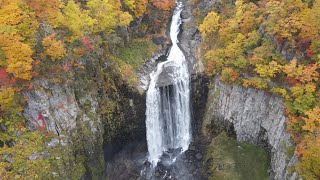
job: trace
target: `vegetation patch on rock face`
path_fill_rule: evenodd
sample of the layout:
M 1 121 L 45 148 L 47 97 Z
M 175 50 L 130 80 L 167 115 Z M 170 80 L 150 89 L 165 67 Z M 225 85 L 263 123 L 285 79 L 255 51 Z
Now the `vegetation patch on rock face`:
M 127 64 L 131 65 L 132 67 L 136 69 L 144 63 L 146 58 L 147 59 L 150 58 L 157 49 L 157 45 L 153 44 L 153 43 L 151 40 L 147 39 L 135 39 L 126 47 L 124 47 L 119 50 L 119 59 L 126 63 Z
M 246 143 L 237 142 L 235 139 L 228 137 L 226 133 L 224 131 L 215 138 L 214 138 L 209 146 L 205 159 L 204 163 L 206 163 L 207 170 L 209 174 L 208 180 L 220 179 L 229 180 L 241 180 L 254 179 L 265 180 L 270 179 L 267 172 L 269 164 L 267 152 L 258 146 Z

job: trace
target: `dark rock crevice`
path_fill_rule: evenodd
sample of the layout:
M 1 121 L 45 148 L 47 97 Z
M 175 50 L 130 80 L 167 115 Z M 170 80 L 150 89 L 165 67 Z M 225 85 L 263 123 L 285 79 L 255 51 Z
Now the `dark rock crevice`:
M 146 133 L 144 118 L 145 120 L 145 97 L 136 91 L 132 91 L 132 89 L 123 83 L 122 85 L 117 86 L 118 95 L 121 100 L 118 101 L 118 111 L 114 112 L 110 120 L 114 123 L 122 123 L 113 133 L 117 133 L 111 138 L 106 136 L 112 132 L 108 132 L 112 129 L 108 123 L 105 127 L 106 134 L 104 136 L 104 143 L 103 147 L 105 155 L 105 160 L 108 161 L 113 159 L 114 155 L 122 149 L 127 144 L 133 141 L 145 141 L 145 131 Z

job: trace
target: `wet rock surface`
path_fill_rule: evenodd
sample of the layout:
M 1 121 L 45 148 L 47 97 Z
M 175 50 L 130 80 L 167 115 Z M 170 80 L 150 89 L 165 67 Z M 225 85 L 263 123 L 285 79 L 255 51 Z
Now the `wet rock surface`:
M 173 65 L 167 64 L 169 65 L 165 64 L 163 68 L 163 71 L 160 73 L 158 78 L 159 78 L 156 85 L 158 87 L 162 87 L 170 85 L 174 83 L 176 79 L 177 76 L 175 75 L 177 71 L 178 73 L 178 68 Z
M 206 179 L 202 176 L 201 171 L 202 158 L 204 151 L 203 146 L 198 143 L 193 143 L 190 145 L 188 150 L 180 154 L 178 150 L 173 150 L 169 152 L 165 152 L 157 166 L 153 168 L 151 164 L 147 161 L 147 157 L 146 142 L 140 142 L 133 146 L 135 147 L 125 147 L 120 153 L 116 155 L 112 162 L 107 163 L 107 168 L 106 173 L 108 178 L 112 180 L 169 180 L 199 180 Z
M 141 93 L 145 92 L 148 88 L 150 80 L 150 73 L 156 69 L 158 61 L 157 63 L 157 60 L 161 57 L 162 57 L 166 55 L 166 51 L 167 50 L 163 49 L 157 53 L 154 54 L 153 58 L 150 59 L 146 61 L 147 62 L 138 69 L 137 74 L 139 80 L 138 85 L 138 89 L 140 93 Z

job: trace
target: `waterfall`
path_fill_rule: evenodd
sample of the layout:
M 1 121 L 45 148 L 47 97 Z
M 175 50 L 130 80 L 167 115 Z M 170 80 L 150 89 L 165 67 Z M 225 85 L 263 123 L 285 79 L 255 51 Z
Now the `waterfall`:
M 146 117 L 147 139 L 149 156 L 148 158 L 154 167 L 156 166 L 160 158 L 165 151 L 172 149 L 181 149 L 182 152 L 188 149 L 191 139 L 191 132 L 190 93 L 190 76 L 188 70 L 188 66 L 184 55 L 178 45 L 178 37 L 181 20 L 182 3 L 178 3 L 173 15 L 170 30 L 170 37 L 173 44 L 168 56 L 167 61 L 158 63 L 157 69 L 150 74 L 150 82 L 146 99 Z M 160 74 L 168 67 L 174 70 L 170 75 L 171 79 L 171 85 L 160 87 L 159 88 L 157 83 Z

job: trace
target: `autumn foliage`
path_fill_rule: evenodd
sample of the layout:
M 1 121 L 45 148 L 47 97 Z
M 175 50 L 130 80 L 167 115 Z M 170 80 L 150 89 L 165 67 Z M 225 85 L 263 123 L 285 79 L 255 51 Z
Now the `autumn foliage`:
M 66 54 L 66 50 L 65 49 L 62 41 L 60 40 L 56 40 L 55 38 L 55 34 L 53 34 L 48 36 L 43 39 L 42 44 L 45 50 L 44 53 L 44 55 L 49 56 L 51 60 L 55 61 L 56 60 L 61 60 L 64 56 Z
M 32 10 L 35 12 L 35 16 L 39 22 L 44 22 L 44 21 L 56 27 L 58 26 L 60 21 L 61 21 L 62 15 L 60 9 L 62 6 L 63 5 L 61 1 L 59 0 L 49 0 L 51 1 L 43 0 L 27 0 L 25 1 L 30 8 Z
M 175 1 L 171 0 L 150 0 L 152 4 L 156 7 L 161 10 L 167 11 L 171 10 L 174 6 Z
M 288 75 L 286 76 L 293 78 L 302 83 L 312 82 L 313 81 L 317 81 L 319 77 L 319 73 L 317 71 L 319 68 L 320 67 L 316 64 L 310 64 L 306 66 L 302 65 L 297 65 L 297 60 L 295 59 L 288 64 L 283 67 L 283 71 Z
M 1 87 L 0 92 L 0 112 L 5 112 L 10 111 L 10 109 L 14 106 L 15 102 L 14 104 L 14 98 L 15 90 L 11 87 Z
M 13 84 L 13 82 L 10 78 L 8 74 L 5 69 L 0 69 L 0 86 L 12 86 Z
M 216 12 L 212 11 L 206 16 L 203 22 L 199 27 L 199 30 L 203 37 L 205 37 L 213 33 L 218 30 L 220 25 L 219 22 L 219 16 Z
M 320 128 L 320 108 L 318 107 L 317 107 L 313 109 L 306 112 L 306 117 L 303 118 L 305 124 L 302 127 L 303 131 L 307 132 L 307 134 L 306 134 L 298 145 L 298 147 L 296 151 L 296 153 L 300 155 L 302 160 L 298 165 L 298 169 L 302 174 L 305 179 L 316 179 L 319 177 L 320 171 L 320 158 L 319 160 L 320 153 L 319 148 L 320 150 L 320 134 L 319 136 Z
M 124 0 L 125 5 L 129 8 L 129 10 L 133 12 L 134 16 L 139 17 L 145 14 L 147 9 L 148 1 L 149 0 Z
M 94 50 L 94 47 L 91 41 L 90 42 L 90 38 L 87 36 L 85 36 L 81 38 L 81 41 L 83 45 L 87 51 L 91 51 Z
M 81 70 L 85 69 L 84 63 L 79 60 L 82 56 L 87 55 L 91 57 L 105 55 L 107 61 L 111 53 L 107 46 L 111 45 L 118 48 L 119 43 L 122 39 L 116 29 L 128 29 L 129 24 L 136 18 L 143 16 L 147 11 L 147 7 L 150 7 L 148 0 L 89 0 L 85 1 L 73 0 L 64 1 L 60 0 L 0 0 L 0 179 L 54 179 L 58 178 L 65 179 L 79 179 L 84 172 L 84 167 L 68 164 L 68 168 L 75 168 L 63 177 L 54 174 L 51 172 L 60 173 L 62 161 L 50 157 L 56 152 L 50 152 L 47 156 L 42 156 L 35 160 L 28 158 L 35 153 L 47 152 L 46 134 L 48 134 L 45 120 L 41 111 L 34 121 L 38 128 L 38 132 L 26 128 L 26 121 L 22 116 L 22 111 L 27 99 L 24 92 L 31 91 L 36 87 L 32 81 L 40 79 L 53 83 L 68 84 L 73 77 L 75 72 L 70 72 L 71 69 Z M 125 75 L 121 78 L 129 83 L 136 84 L 135 72 L 131 65 L 127 64 L 116 70 Z M 159 8 L 169 10 L 173 7 L 173 1 L 164 1 L 164 3 L 155 3 Z M 74 157 L 71 151 L 69 157 Z M 95 51 L 98 46 L 100 51 Z
M 319 80 L 320 64 L 320 26 L 319 22 L 320 14 L 320 1 L 286 0 L 266 0 L 250 1 L 240 0 L 232 1 L 224 0 L 220 0 L 210 13 L 208 13 L 198 28 L 204 40 L 203 47 L 203 52 L 206 65 L 206 73 L 210 76 L 218 75 L 223 82 L 240 84 L 247 88 L 252 87 L 280 95 L 284 98 L 286 111 L 288 112 L 288 130 L 292 135 L 297 145 L 296 152 L 301 161 L 297 164 L 296 169 L 304 179 L 316 180 L 320 178 L 320 164 L 319 157 L 320 141 L 319 130 L 320 84 Z
M 30 80 L 32 76 L 31 73 L 33 60 L 31 56 L 32 56 L 32 49 L 28 45 L 21 42 L 22 38 L 18 35 L 12 34 L 0 34 L 0 47 L 4 50 L 6 58 L 6 70 L 7 72 L 12 74 L 17 78 L 28 80 Z

